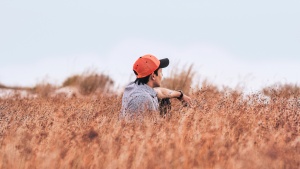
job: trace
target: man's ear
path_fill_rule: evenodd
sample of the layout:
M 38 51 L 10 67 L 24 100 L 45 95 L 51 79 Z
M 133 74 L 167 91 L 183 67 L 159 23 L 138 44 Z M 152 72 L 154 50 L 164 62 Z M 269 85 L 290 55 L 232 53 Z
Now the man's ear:
M 150 77 L 152 80 L 155 80 L 155 76 L 153 72 Z

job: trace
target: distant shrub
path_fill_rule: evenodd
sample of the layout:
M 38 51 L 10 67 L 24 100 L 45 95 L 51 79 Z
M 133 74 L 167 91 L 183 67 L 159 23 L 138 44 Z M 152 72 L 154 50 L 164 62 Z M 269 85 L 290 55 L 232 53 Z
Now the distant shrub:
M 78 84 L 80 77 L 79 75 L 74 75 L 70 77 L 69 77 L 64 81 L 62 86 L 64 87 L 69 86 L 76 86 Z
M 0 88 L 6 88 L 6 86 L 0 83 Z
M 40 82 L 42 83 L 38 83 L 35 87 L 32 88 L 33 93 L 37 94 L 39 97 L 46 98 L 50 96 L 51 96 L 51 94 L 55 91 L 56 87 L 51 84 L 47 82 Z
M 112 86 L 114 82 L 108 76 L 101 74 L 102 75 L 95 74 L 92 74 L 82 77 L 79 83 L 79 89 L 80 93 L 84 95 L 88 95 L 98 90 L 99 90 L 102 92 L 107 92 L 111 84 Z
M 104 92 L 109 92 L 111 88 L 114 84 L 114 82 L 109 76 L 102 74 L 100 74 L 95 71 L 87 71 L 80 75 L 74 75 L 66 79 L 63 83 L 63 87 L 70 86 L 74 86 L 78 87 L 79 91 L 82 95 L 89 95 L 98 91 L 99 92 L 103 93 Z

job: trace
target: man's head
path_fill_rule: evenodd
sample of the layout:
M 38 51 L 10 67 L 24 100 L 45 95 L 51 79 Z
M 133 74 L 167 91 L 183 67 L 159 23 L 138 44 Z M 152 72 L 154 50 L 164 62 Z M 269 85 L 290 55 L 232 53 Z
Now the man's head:
M 169 64 L 169 59 L 167 58 L 159 60 L 153 55 L 149 54 L 142 56 L 137 59 L 133 66 L 133 70 L 137 77 L 136 81 L 135 82 L 139 84 L 147 84 L 152 87 L 159 87 L 161 83 L 162 77 L 162 68 L 164 68 L 168 66 Z

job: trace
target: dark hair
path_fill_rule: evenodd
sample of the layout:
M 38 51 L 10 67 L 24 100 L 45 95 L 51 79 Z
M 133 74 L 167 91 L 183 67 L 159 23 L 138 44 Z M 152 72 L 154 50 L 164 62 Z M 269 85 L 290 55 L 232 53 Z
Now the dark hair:
M 137 85 L 143 84 L 141 85 L 146 84 L 150 81 L 149 80 L 150 75 L 147 76 L 142 78 L 135 78 L 137 79 L 133 82 L 135 83 L 139 84 Z M 159 68 L 155 70 L 154 73 L 154 74 L 158 75 L 158 72 Z M 137 72 L 133 70 L 135 74 L 136 76 L 137 74 Z

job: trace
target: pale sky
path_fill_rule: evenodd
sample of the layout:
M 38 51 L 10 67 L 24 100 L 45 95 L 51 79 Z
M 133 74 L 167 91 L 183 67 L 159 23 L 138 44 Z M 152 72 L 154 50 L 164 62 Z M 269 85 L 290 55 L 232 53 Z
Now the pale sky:
M 132 65 L 139 56 L 149 53 L 153 54 L 160 58 L 170 58 L 170 66 L 163 71 L 166 77 L 173 67 L 179 64 L 179 66 L 194 64 L 194 69 L 199 75 L 200 79 L 206 78 L 218 85 L 227 85 L 233 87 L 239 84 L 246 86 L 249 90 L 256 90 L 264 86 L 278 82 L 300 84 L 300 0 L 253 0 L 249 1 L 227 0 L 153 0 L 149 1 L 135 0 L 120 1 L 84 0 L 53 0 L 49 1 L 31 0 L 0 0 L 0 83 L 8 85 L 32 86 L 44 79 L 58 85 L 62 83 L 64 79 L 71 75 L 82 72 L 87 69 L 92 68 L 109 75 L 120 85 L 124 85 L 134 78 L 132 74 Z

